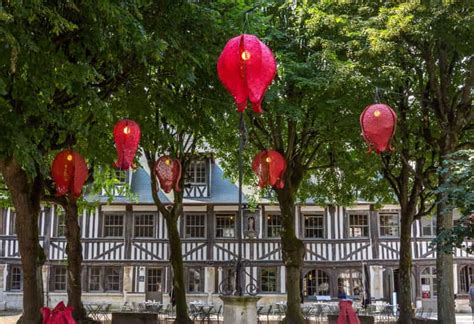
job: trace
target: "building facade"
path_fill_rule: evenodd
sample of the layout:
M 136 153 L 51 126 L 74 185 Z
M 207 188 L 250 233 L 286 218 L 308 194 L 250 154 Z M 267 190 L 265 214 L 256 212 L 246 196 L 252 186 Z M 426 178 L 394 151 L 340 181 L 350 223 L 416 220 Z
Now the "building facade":
M 129 183 L 133 192 L 137 195 L 137 201 L 129 202 L 118 193 L 112 204 L 102 203 L 93 210 L 84 210 L 79 219 L 82 233 L 83 257 L 82 283 L 84 300 L 90 302 L 107 300 L 118 307 L 126 301 L 158 300 L 168 303 L 172 277 L 169 260 L 169 246 L 165 221 L 153 204 L 150 189 L 149 171 L 144 168 L 123 175 L 123 181 Z M 338 287 L 342 286 L 348 295 L 358 298 L 368 287 L 372 298 L 393 302 L 394 295 L 399 289 L 398 273 L 400 212 L 397 205 L 384 206 L 377 211 L 372 203 L 360 202 L 352 206 L 319 206 L 309 203 L 295 206 L 297 235 L 303 240 L 306 250 L 301 286 L 305 300 L 314 300 L 319 296 L 337 296 Z M 189 300 L 218 301 L 219 289 L 223 282 L 232 282 L 233 264 L 238 252 L 236 220 L 238 208 L 238 190 L 236 185 L 224 178 L 221 168 L 210 157 L 192 164 L 186 176 L 184 212 L 179 221 L 185 270 L 185 279 Z M 285 269 L 283 265 L 279 235 L 281 223 L 278 205 L 263 200 L 257 209 L 243 211 L 243 256 L 246 261 L 246 283 L 257 287 L 264 303 L 286 300 Z M 45 299 L 49 305 L 54 305 L 60 300 L 67 300 L 66 246 L 64 212 L 56 206 L 44 206 L 39 217 L 40 241 L 48 259 L 43 268 Z M 436 286 L 435 252 L 430 246 L 437 226 L 430 218 L 413 223 L 412 234 L 413 267 L 412 272 L 413 300 L 427 307 L 436 308 L 437 291 Z M 21 308 L 22 288 L 22 275 L 15 229 L 15 213 L 12 208 L 0 210 L 0 302 L 6 302 L 7 308 Z M 455 250 L 454 281 L 458 309 L 468 308 L 467 293 L 470 285 L 474 280 L 474 257 L 461 250 Z M 170 197 L 160 193 L 163 202 L 171 202 Z

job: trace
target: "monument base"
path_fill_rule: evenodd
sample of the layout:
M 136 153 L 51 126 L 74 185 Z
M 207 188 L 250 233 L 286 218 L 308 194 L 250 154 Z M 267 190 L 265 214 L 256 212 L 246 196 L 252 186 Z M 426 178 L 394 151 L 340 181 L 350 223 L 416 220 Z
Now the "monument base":
M 256 305 L 260 297 L 256 296 L 227 296 L 221 295 L 220 297 L 224 304 L 224 309 L 223 314 L 224 320 L 224 324 L 233 324 L 237 323 L 242 324 L 254 324 L 258 322 L 257 317 L 257 310 Z

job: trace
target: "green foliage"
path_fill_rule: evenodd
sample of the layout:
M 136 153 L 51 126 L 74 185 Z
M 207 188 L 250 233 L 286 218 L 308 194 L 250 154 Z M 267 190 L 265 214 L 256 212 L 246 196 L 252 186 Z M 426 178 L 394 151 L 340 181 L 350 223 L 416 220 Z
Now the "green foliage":
M 449 174 L 447 183 L 437 189 L 438 191 L 447 193 L 447 208 L 458 208 L 461 212 L 462 216 L 452 229 L 447 229 L 441 232 L 433 242 L 438 245 L 448 252 L 452 252 L 454 248 L 461 248 L 465 249 L 470 253 L 474 253 L 474 243 L 468 243 L 467 240 L 474 240 L 474 219 L 470 217 L 474 211 L 474 150 L 463 150 L 449 156 L 440 172 Z

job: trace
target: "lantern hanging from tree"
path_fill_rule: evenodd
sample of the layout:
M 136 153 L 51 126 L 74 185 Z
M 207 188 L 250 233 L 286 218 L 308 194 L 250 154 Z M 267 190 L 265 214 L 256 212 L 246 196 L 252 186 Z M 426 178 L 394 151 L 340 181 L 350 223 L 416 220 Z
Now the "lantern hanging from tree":
M 285 159 L 279 152 L 272 150 L 265 150 L 260 152 L 254 157 L 252 165 L 252 169 L 257 175 L 259 179 L 259 183 L 258 184 L 261 189 L 269 185 L 280 189 L 284 187 L 284 183 L 282 179 L 284 173 L 286 168 L 286 163 Z
M 173 159 L 168 156 L 163 156 L 158 159 L 155 165 L 155 174 L 159 181 L 160 186 L 165 193 L 169 193 L 173 189 L 178 192 L 182 190 L 179 186 L 179 182 L 181 178 L 181 174 L 182 170 L 180 161 L 177 159 Z
M 114 128 L 113 134 L 118 157 L 117 161 L 114 164 L 115 167 L 122 170 L 126 170 L 130 168 L 132 164 L 134 158 L 139 144 L 141 132 L 139 127 L 137 123 L 133 121 L 128 119 L 124 119 L 117 122 Z
M 364 138 L 369 146 L 369 153 L 373 148 L 378 154 L 387 150 L 391 150 L 390 142 L 395 132 L 397 119 L 396 113 L 387 105 L 383 104 L 372 104 L 365 108 L 360 117 L 360 122 Z
M 276 62 L 272 52 L 269 48 L 254 35 L 243 34 L 229 40 L 225 46 L 218 60 L 217 66 L 217 70 L 219 78 L 228 91 L 232 94 L 237 105 L 238 112 L 243 112 L 247 105 L 247 97 L 252 104 L 253 110 L 257 113 L 262 113 L 261 104 L 265 92 L 275 76 L 276 70 Z
M 56 194 L 60 196 L 71 193 L 74 198 L 78 198 L 81 195 L 82 187 L 88 176 L 88 171 L 86 163 L 83 157 L 78 153 L 71 150 L 64 150 L 57 154 L 52 164 L 52 177 L 56 186 Z

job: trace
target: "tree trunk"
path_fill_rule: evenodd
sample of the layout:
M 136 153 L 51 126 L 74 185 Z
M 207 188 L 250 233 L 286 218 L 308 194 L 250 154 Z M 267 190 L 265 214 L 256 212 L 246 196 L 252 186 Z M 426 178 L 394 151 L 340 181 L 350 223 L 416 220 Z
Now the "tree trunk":
M 83 321 L 87 319 L 87 315 L 81 300 L 82 286 L 81 288 L 82 256 L 82 249 L 80 233 L 80 228 L 78 222 L 78 209 L 76 200 L 72 199 L 68 199 L 65 207 L 66 225 L 66 233 L 67 243 L 66 250 L 68 263 L 67 264 L 67 282 L 68 306 L 72 306 L 74 309 L 73 315 L 75 319 Z
M 453 270 L 453 255 L 450 253 L 445 253 L 439 246 L 437 249 L 436 268 L 437 296 L 438 318 L 438 323 L 443 324 L 448 324 L 455 323 L 455 310 L 454 293 Z M 437 196 L 437 200 L 438 204 L 437 209 L 437 234 L 446 229 L 452 228 L 453 218 L 452 209 L 448 208 L 446 201 L 448 195 L 444 192 L 440 192 Z M 439 175 L 439 186 L 443 186 L 446 182 L 448 176 L 445 172 Z
M 399 308 L 399 318 L 398 323 L 403 324 L 411 324 L 413 315 L 411 291 L 412 291 L 411 279 L 412 259 L 411 234 L 411 227 L 413 220 L 413 211 L 408 211 L 402 206 L 400 233 L 400 258 L 399 262 L 400 284 L 400 289 L 398 298 Z
M 295 228 L 295 213 L 294 194 L 286 187 L 284 190 L 277 190 L 282 219 L 281 241 L 282 245 L 283 259 L 286 269 L 287 310 L 287 314 L 282 323 L 295 324 L 301 324 L 305 322 L 301 309 L 301 305 L 302 301 L 300 285 L 301 277 L 301 269 L 303 264 L 305 251 L 303 242 L 297 238 Z
M 172 214 L 171 217 L 166 217 L 166 220 L 169 238 L 170 254 L 170 260 L 173 271 L 173 284 L 172 293 L 175 299 L 176 305 L 176 318 L 175 323 L 183 324 L 194 323 L 188 316 L 186 297 L 186 290 L 184 282 L 184 275 L 183 260 L 180 236 L 179 235 L 177 221 L 178 217 Z
M 23 313 L 19 322 L 29 324 L 41 323 L 40 309 L 44 303 L 44 297 L 42 293 L 42 278 L 41 273 L 45 258 L 44 253 L 39 243 L 38 218 L 40 210 L 41 180 L 37 175 L 32 184 L 26 173 L 16 161 L 13 159 L 4 164 L 2 168 L 2 173 L 12 198 L 13 204 L 16 211 L 16 231 L 19 244 L 19 249 L 21 258 L 23 281 Z

